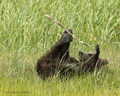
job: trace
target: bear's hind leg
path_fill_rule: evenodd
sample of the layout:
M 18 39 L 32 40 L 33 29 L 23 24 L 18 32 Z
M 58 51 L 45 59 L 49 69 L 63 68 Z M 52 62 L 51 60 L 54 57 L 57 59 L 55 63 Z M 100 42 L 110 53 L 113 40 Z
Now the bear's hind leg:
M 99 51 L 99 46 L 97 44 L 95 47 L 95 54 L 92 55 L 88 60 L 84 62 L 79 64 L 78 74 L 79 76 L 80 71 L 85 72 L 89 71 L 94 70 L 94 69 L 99 58 L 100 50 Z

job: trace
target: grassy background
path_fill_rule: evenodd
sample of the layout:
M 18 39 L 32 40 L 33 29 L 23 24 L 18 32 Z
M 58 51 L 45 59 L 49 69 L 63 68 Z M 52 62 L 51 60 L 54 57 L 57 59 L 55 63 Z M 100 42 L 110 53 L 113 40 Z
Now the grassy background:
M 90 96 L 119 96 L 120 94 L 120 50 L 120 0 L 95 0 L 97 1 L 89 0 L 68 0 L 70 1 L 64 0 L 1 0 L 0 3 L 0 96 L 6 95 L 10 96 L 11 95 L 19 96 L 23 95 L 46 96 Z M 97 43 L 100 45 L 101 51 L 100 57 L 107 58 L 110 62 L 108 66 L 104 70 L 100 71 L 96 71 L 92 74 L 88 74 L 88 76 L 78 78 L 77 75 L 70 77 L 66 80 L 64 78 L 60 79 L 59 77 L 55 77 L 48 79 L 50 80 L 43 81 L 36 75 L 35 68 L 36 63 L 38 59 L 42 55 L 54 45 L 56 41 L 60 38 L 61 35 L 64 30 L 49 19 L 44 15 L 47 14 L 53 17 L 59 21 L 63 25 L 67 28 L 73 29 L 73 34 L 79 38 L 83 41 L 93 46 Z M 81 51 L 88 51 L 95 52 L 88 47 L 81 44 L 74 40 L 70 47 L 71 56 L 78 57 L 78 53 L 81 49 Z

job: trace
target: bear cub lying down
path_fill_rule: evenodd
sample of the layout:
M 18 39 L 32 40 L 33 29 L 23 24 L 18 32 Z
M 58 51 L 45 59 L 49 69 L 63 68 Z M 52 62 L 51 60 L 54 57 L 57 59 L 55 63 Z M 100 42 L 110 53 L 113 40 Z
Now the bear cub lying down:
M 78 57 L 80 62 L 84 62 L 88 60 L 93 54 L 94 53 L 84 52 L 80 51 L 79 54 L 79 56 Z M 107 65 L 109 63 L 107 59 L 105 59 L 99 58 L 96 64 L 96 68 L 98 68 L 98 69 L 102 67 L 103 65 Z
M 78 75 L 80 75 L 80 72 L 85 72 L 90 71 L 95 69 L 96 65 L 98 66 L 96 67 L 100 67 L 109 63 L 108 62 L 106 59 L 103 59 L 99 58 L 100 50 L 99 51 L 99 47 L 97 44 L 95 47 L 95 53 L 91 54 L 93 53 L 85 53 L 80 51 L 79 54 L 79 61 L 69 55 L 69 48 L 71 41 L 72 43 L 73 38 L 70 34 L 65 31 L 64 31 L 59 41 L 45 54 L 38 60 L 37 65 L 37 72 L 40 77 L 41 75 L 41 78 L 45 79 L 56 74 L 59 70 L 61 74 L 62 73 L 66 70 L 69 69 L 68 71 L 73 71 L 78 72 Z M 68 66 L 66 67 L 67 64 L 71 64 L 74 65 L 74 68 L 70 66 Z M 72 34 L 72 30 L 71 29 L 67 29 L 71 32 Z

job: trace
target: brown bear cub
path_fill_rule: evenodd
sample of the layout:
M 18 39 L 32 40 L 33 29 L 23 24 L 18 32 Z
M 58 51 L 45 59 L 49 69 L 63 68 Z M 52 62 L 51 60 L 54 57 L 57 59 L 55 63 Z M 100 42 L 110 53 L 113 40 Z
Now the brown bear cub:
M 59 41 L 49 50 L 51 51 L 49 51 L 43 56 L 38 60 L 37 67 L 37 71 L 38 75 L 39 75 L 44 79 L 50 76 L 53 76 L 58 70 L 58 68 L 62 68 L 66 62 L 73 63 L 78 63 L 78 61 L 74 58 L 69 56 L 69 48 L 70 44 L 73 39 L 72 36 L 65 31 L 64 32 L 61 37 Z M 68 30 L 72 33 L 72 31 L 73 30 L 69 29 Z
M 95 47 L 95 53 L 90 56 L 91 57 L 87 56 L 89 57 L 83 62 L 80 62 L 74 58 L 72 57 L 70 57 L 69 53 L 69 49 L 70 43 L 71 43 L 73 39 L 71 35 L 65 31 L 64 32 L 61 37 L 59 41 L 44 55 L 38 60 L 37 67 L 37 71 L 38 75 L 42 77 L 44 79 L 48 78 L 48 77 L 52 76 L 58 72 L 60 70 L 58 69 L 62 69 L 60 71 L 61 73 L 65 71 L 67 67 L 69 69 L 71 69 L 67 71 L 69 71 L 72 70 L 79 73 L 78 74 L 79 76 L 81 74 L 79 74 L 82 71 L 86 72 L 87 71 L 92 70 L 94 69 L 96 65 L 98 60 L 99 60 L 99 53 L 100 55 L 99 47 L 97 44 Z M 70 64 L 74 65 L 74 67 L 68 66 L 66 67 L 67 63 L 68 65 Z M 71 29 L 67 29 L 71 32 L 72 34 L 72 30 Z
M 88 60 L 93 54 L 94 53 L 84 52 L 80 51 L 79 54 L 79 56 L 78 57 L 80 62 L 84 62 Z M 97 62 L 95 67 L 97 68 L 101 68 L 103 66 L 108 64 L 110 62 L 106 59 L 99 58 Z

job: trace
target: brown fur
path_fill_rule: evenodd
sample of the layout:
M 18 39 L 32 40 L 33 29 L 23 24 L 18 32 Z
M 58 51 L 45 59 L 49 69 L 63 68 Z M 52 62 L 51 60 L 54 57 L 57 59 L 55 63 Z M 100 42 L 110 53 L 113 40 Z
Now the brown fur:
M 49 51 L 38 60 L 37 67 L 37 71 L 38 75 L 39 75 L 44 79 L 48 78 L 49 77 L 54 75 L 58 70 L 59 68 L 63 69 L 62 68 L 64 69 L 60 71 L 62 72 L 63 71 L 67 68 L 69 68 L 75 71 L 78 71 L 78 75 L 80 75 L 79 73 L 82 71 L 87 72 L 85 71 L 92 70 L 94 69 L 99 58 L 99 52 L 100 54 L 99 47 L 97 44 L 95 48 L 96 53 L 92 55 L 89 59 L 84 62 L 83 63 L 76 60 L 75 58 L 71 57 L 70 57 L 69 53 L 69 49 L 70 43 L 72 40 L 73 39 L 72 36 L 65 31 L 64 30 L 64 34 L 63 32 L 61 39 L 49 50 L 51 51 Z M 69 64 L 73 63 L 71 64 L 75 65 L 74 68 L 70 67 L 71 66 L 65 67 L 66 64 L 70 63 Z M 72 34 L 72 30 L 69 29 L 69 30 Z
M 50 50 L 51 51 L 49 51 L 43 56 L 38 60 L 37 67 L 37 71 L 38 75 L 40 75 L 44 79 L 50 76 L 53 76 L 58 70 L 58 68 L 62 68 L 63 67 L 65 63 L 69 61 L 69 63 L 78 63 L 78 61 L 72 57 L 69 56 L 69 49 L 70 43 L 72 40 L 73 39 L 71 35 L 69 35 L 65 30 L 61 38 Z M 72 30 L 69 29 L 69 32 L 70 30 L 72 34 Z
M 85 72 L 94 70 L 95 67 L 99 58 L 100 50 L 99 51 L 99 46 L 97 44 L 95 47 L 95 54 L 92 55 L 89 59 L 84 62 L 80 62 L 79 64 L 78 71 L 78 75 L 80 75 L 80 72 Z
M 88 51 L 88 53 L 80 51 L 79 54 L 79 61 L 82 63 L 86 61 L 93 55 L 95 55 L 93 53 L 89 53 Z M 106 59 L 99 58 L 97 62 L 95 67 L 97 68 L 101 68 L 103 66 L 108 64 L 110 62 Z

